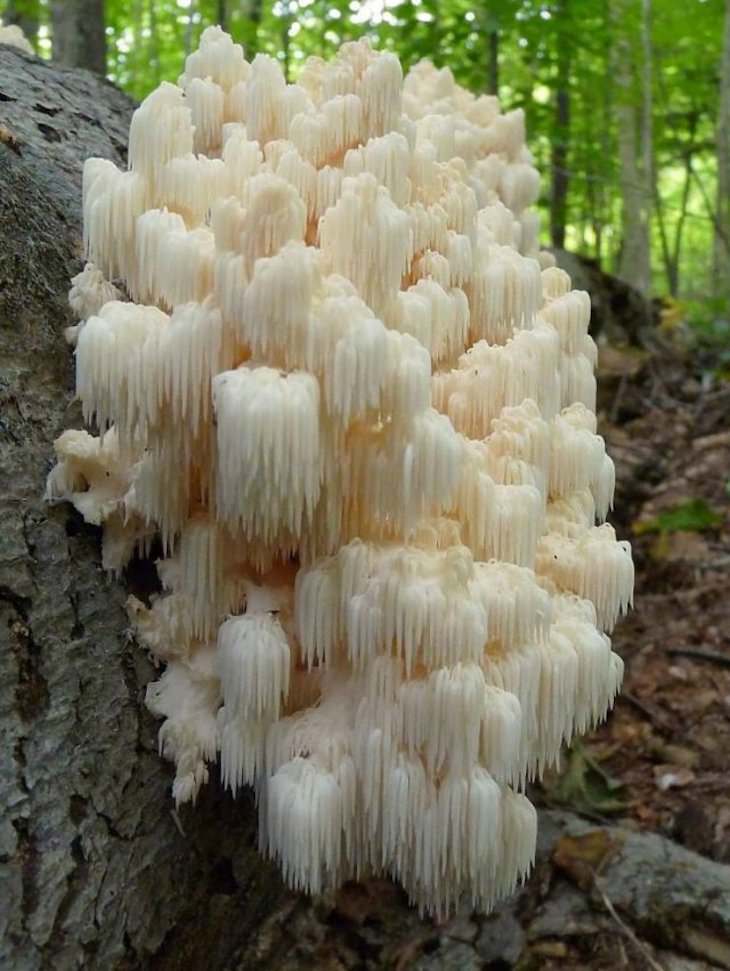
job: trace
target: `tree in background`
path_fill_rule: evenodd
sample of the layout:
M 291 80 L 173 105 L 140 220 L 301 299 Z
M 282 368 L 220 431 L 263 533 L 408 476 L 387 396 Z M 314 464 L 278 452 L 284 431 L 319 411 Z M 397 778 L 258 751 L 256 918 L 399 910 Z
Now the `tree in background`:
M 555 109 L 551 156 L 550 234 L 552 245 L 557 248 L 564 248 L 568 210 L 569 172 L 567 167 L 570 137 L 571 75 L 571 59 L 575 26 L 571 18 L 571 0 L 557 0 L 554 13 L 556 50 L 556 67 L 554 97 Z
M 100 74 L 105 74 L 107 65 L 106 52 L 105 21 L 104 0 L 54 0 L 51 4 L 51 13 L 54 60 L 67 66 L 85 68 Z
M 612 7 L 614 17 L 613 26 L 616 36 L 614 59 L 616 86 L 616 112 L 621 203 L 621 244 L 618 267 L 618 275 L 646 295 L 650 289 L 651 271 L 649 222 L 651 201 L 650 174 L 647 170 L 647 160 L 652 157 L 651 128 L 647 123 L 650 113 L 646 106 L 651 104 L 651 68 L 646 56 L 645 37 L 649 27 L 646 21 L 649 13 L 648 0 L 642 0 L 640 8 L 638 0 L 619 0 Z M 625 30 L 627 24 L 634 24 L 638 30 Z M 635 42 L 639 36 L 642 41 L 641 47 Z

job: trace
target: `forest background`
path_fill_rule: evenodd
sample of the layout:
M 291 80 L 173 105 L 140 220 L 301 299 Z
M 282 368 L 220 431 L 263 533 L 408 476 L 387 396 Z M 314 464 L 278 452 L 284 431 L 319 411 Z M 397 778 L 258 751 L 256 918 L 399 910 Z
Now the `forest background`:
M 730 342 L 730 0 L 359 0 L 0 0 L 0 15 L 6 23 L 19 23 L 41 57 L 103 73 L 138 100 L 163 80 L 176 80 L 186 53 L 196 48 L 202 29 L 218 22 L 244 45 L 248 60 L 261 51 L 278 58 L 291 81 L 308 55 L 331 56 L 341 43 L 364 36 L 399 55 L 405 69 L 424 57 L 451 69 L 458 81 L 475 92 L 497 93 L 505 109 L 525 109 L 529 143 L 543 178 L 542 200 L 544 243 L 585 255 L 649 296 L 664 297 L 665 316 L 688 322 L 711 340 Z

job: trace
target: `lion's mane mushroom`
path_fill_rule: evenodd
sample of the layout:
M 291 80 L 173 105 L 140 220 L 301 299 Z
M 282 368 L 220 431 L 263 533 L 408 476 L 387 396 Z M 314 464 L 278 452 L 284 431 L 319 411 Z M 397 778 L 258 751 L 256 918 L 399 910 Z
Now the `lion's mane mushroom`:
M 5 26 L 0 19 L 0 44 L 14 47 L 32 55 L 35 53 L 33 48 L 30 42 L 24 33 L 21 27 L 13 24 Z
M 260 54 L 248 65 L 239 46 L 218 28 L 206 30 L 177 85 L 163 84 L 136 111 L 130 131 L 129 171 L 92 158 L 83 173 L 88 269 L 74 280 L 72 304 L 86 318 L 76 336 L 77 387 L 86 418 L 102 437 L 67 431 L 57 442 L 59 464 L 49 478 L 49 497 L 70 499 L 87 519 L 106 526 L 105 563 L 117 571 L 156 534 L 162 539 L 161 595 L 129 606 L 139 639 L 166 668 L 146 694 L 150 709 L 162 718 L 160 750 L 176 764 L 175 800 L 193 800 L 216 758 L 231 791 L 250 784 L 258 795 L 261 849 L 279 862 L 290 885 L 313 893 L 374 872 L 394 876 L 422 910 L 443 914 L 464 894 L 482 911 L 513 889 L 532 866 L 537 820 L 523 786 L 556 763 L 562 746 L 607 714 L 623 670 L 606 633 L 632 600 L 633 568 L 629 547 L 604 523 L 613 493 L 613 468 L 595 423 L 595 346 L 588 334 L 590 301 L 538 246 L 533 203 L 539 191 L 520 111 L 501 114 L 497 100 L 460 89 L 449 71 L 422 62 L 403 81 L 398 60 L 361 42 L 344 45 L 331 62 L 310 58 L 295 84 L 286 84 L 276 61 Z M 131 302 L 121 302 L 110 281 L 121 281 Z

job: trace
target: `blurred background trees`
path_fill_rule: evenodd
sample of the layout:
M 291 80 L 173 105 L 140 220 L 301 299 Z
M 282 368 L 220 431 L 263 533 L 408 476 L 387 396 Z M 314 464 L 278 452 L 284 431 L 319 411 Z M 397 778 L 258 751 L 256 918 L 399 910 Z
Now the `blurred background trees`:
M 544 242 L 593 258 L 604 270 L 617 274 L 646 294 L 682 298 L 688 305 L 714 297 L 713 313 L 726 317 L 730 291 L 730 0 L 378 0 L 0 0 L 0 14 L 6 23 L 19 23 L 41 56 L 102 73 L 139 99 L 161 81 L 178 77 L 185 53 L 194 48 L 204 27 L 219 22 L 244 45 L 249 59 L 261 51 L 277 57 L 292 81 L 308 55 L 330 56 L 341 43 L 367 34 L 378 45 L 396 51 L 406 68 L 423 57 L 448 68 L 472 91 L 498 94 L 505 109 L 521 107 L 526 111 L 530 143 L 544 180 L 542 197 Z

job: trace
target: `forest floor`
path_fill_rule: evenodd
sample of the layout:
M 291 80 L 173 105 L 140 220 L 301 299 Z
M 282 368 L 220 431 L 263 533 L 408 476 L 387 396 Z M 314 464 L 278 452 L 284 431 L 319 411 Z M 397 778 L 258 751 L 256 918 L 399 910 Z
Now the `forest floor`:
M 613 807 L 645 829 L 656 831 L 720 862 L 730 862 L 730 430 L 730 383 L 719 379 L 711 356 L 683 351 L 681 346 L 644 354 L 607 348 L 600 358 L 601 430 L 617 468 L 616 524 L 618 532 L 632 541 L 636 572 L 635 608 L 617 627 L 612 642 L 626 663 L 623 691 L 608 723 L 591 736 L 574 757 L 585 762 L 568 769 L 594 782 L 573 794 L 586 803 L 572 807 L 601 813 Z
M 568 754 L 561 773 L 543 781 L 542 803 L 568 808 L 598 822 L 616 821 L 626 828 L 655 832 L 720 863 L 730 863 L 730 387 L 715 356 L 676 339 L 658 342 L 651 351 L 604 347 L 599 360 L 599 424 L 617 468 L 616 514 L 611 517 L 619 535 L 632 543 L 636 572 L 635 609 L 617 625 L 612 642 L 625 661 L 624 688 L 608 721 Z M 576 936 L 566 922 L 567 934 L 552 941 L 555 954 L 530 963 L 531 968 L 651 967 L 647 953 L 624 947 L 625 934 Z M 717 965 L 728 967 L 726 954 Z

